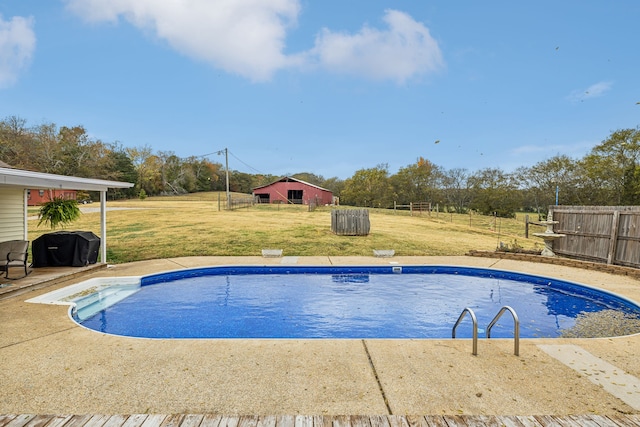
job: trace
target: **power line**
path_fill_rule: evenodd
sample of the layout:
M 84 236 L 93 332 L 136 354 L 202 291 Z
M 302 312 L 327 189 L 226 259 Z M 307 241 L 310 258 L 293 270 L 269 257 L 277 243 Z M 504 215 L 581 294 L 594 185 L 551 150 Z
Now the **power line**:
M 202 155 L 193 156 L 193 157 L 204 158 L 202 157 L 207 157 L 213 155 L 221 155 L 227 153 L 234 157 L 237 161 L 241 163 L 248 168 L 257 173 L 266 175 L 267 173 L 259 170 L 256 168 L 250 165 L 236 156 L 236 155 L 231 152 L 226 148 L 223 149 Z
M 235 159 L 250 169 L 260 174 L 267 174 L 255 168 L 243 161 L 233 154 L 234 153 L 229 152 Z
M 193 156 L 196 157 L 208 157 L 208 156 L 216 154 L 216 155 L 220 155 L 224 153 L 226 149 L 222 149 L 214 152 L 201 155 Z

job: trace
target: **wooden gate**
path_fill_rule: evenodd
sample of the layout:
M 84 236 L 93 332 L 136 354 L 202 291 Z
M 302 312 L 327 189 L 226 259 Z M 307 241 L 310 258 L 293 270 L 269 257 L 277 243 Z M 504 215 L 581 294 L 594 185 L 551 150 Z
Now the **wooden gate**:
M 369 213 L 368 209 L 335 209 L 331 211 L 331 229 L 336 235 L 364 236 L 368 235 L 370 230 Z
M 549 211 L 553 220 L 558 222 L 554 227 L 555 233 L 567 235 L 555 241 L 553 248 L 556 254 L 573 258 L 604 263 L 634 267 L 640 267 L 640 206 L 550 206 Z

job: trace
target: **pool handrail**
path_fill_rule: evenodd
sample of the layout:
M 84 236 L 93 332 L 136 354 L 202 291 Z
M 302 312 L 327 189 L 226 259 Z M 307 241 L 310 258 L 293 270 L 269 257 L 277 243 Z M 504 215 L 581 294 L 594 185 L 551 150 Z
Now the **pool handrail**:
M 455 339 L 455 335 L 456 329 L 459 324 L 463 319 L 468 312 L 472 320 L 473 328 L 473 341 L 472 354 L 477 355 L 478 330 L 478 325 L 476 316 L 472 309 L 467 306 L 462 312 L 453 327 L 452 332 L 452 339 Z
M 491 329 L 494 325 L 499 319 L 505 311 L 509 311 L 512 314 L 514 322 L 514 355 L 519 356 L 519 319 L 515 311 L 512 307 L 508 306 L 503 306 L 497 314 L 489 324 L 486 331 L 486 336 L 489 340 L 490 336 Z

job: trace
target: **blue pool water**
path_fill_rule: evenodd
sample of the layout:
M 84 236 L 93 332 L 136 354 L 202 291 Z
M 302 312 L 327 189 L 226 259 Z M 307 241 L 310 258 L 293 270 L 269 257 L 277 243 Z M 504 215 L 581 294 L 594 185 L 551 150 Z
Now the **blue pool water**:
M 105 333 L 128 336 L 154 338 L 450 338 L 453 326 L 464 308 L 470 307 L 477 316 L 480 333 L 503 306 L 508 305 L 516 311 L 519 318 L 521 337 L 558 337 L 561 331 L 574 325 L 577 314 L 612 309 L 639 316 L 640 308 L 628 300 L 606 292 L 568 282 L 530 275 L 496 270 L 440 266 L 310 267 L 296 266 L 242 267 L 215 267 L 187 270 L 143 277 L 139 289 L 117 298 L 114 304 L 102 309 L 80 321 L 86 327 Z M 492 330 L 491 337 L 513 337 L 513 318 L 504 315 Z M 471 321 L 468 316 L 457 329 L 456 337 L 470 337 L 472 333 Z

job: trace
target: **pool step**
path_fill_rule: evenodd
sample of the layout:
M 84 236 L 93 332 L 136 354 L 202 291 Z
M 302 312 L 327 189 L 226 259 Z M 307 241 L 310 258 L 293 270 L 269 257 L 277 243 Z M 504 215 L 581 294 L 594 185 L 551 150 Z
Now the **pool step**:
M 140 285 L 117 285 L 115 286 L 111 286 L 81 298 L 74 300 L 75 308 L 73 312 L 75 317 L 81 321 L 90 317 L 102 310 L 134 294 L 140 290 Z

